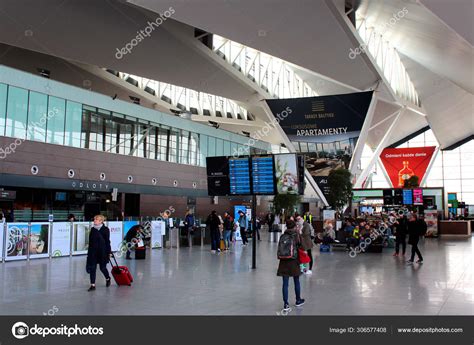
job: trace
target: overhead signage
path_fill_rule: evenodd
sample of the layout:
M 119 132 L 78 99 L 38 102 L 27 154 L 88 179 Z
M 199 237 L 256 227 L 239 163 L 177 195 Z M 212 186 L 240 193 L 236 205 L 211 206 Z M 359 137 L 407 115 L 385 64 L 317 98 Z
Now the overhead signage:
M 326 197 L 329 192 L 327 177 L 331 171 L 340 168 L 348 169 L 372 99 L 373 91 L 327 96 L 286 99 L 278 99 L 266 100 L 275 117 L 279 119 L 279 124 L 297 151 L 305 156 L 306 167 Z M 288 113 L 286 117 L 278 116 L 284 113 Z

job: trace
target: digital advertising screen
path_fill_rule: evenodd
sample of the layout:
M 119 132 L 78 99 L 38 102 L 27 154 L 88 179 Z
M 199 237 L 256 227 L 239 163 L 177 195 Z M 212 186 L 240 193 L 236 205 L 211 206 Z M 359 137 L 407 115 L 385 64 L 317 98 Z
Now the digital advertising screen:
M 406 205 L 412 205 L 413 203 L 413 194 L 411 189 L 403 189 L 403 204 Z
M 394 205 L 403 205 L 403 190 L 401 189 L 395 189 L 394 192 Z
M 392 189 L 384 189 L 383 191 L 383 195 L 384 205 L 392 205 L 394 204 L 393 191 Z
M 276 179 L 277 183 L 277 194 L 299 194 L 299 184 L 298 171 L 297 158 L 296 154 L 280 154 L 274 156 L 275 172 Z
M 275 184 L 274 175 L 275 177 L 273 157 L 271 156 L 266 157 L 252 157 L 252 188 L 254 194 L 263 195 L 275 195 Z
M 207 174 L 208 194 L 210 196 L 216 196 L 229 195 L 230 193 L 229 168 L 228 157 L 206 157 Z
M 233 158 L 229 159 L 229 170 L 230 192 L 231 195 L 247 195 L 251 194 L 250 173 L 250 160 L 247 156 L 246 158 Z
M 413 204 L 416 205 L 423 205 L 423 190 L 421 189 L 413 189 Z

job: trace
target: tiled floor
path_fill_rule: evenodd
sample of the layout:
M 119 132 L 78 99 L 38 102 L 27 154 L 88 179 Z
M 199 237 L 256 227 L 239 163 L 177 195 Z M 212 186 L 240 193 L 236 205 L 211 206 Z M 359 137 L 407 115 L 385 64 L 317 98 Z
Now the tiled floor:
M 85 256 L 15 262 L 0 263 L 0 315 L 40 315 L 49 312 L 65 315 L 278 315 L 282 306 L 281 295 L 281 278 L 276 276 L 276 244 L 262 241 L 258 243 L 258 270 L 251 270 L 251 246 L 242 248 L 239 244 L 232 253 L 211 254 L 207 249 L 199 247 L 148 251 L 146 261 L 122 261 L 130 267 L 135 279 L 133 287 L 106 287 L 102 275 L 98 271 L 98 289 L 87 293 L 88 277 L 85 271 Z M 472 240 L 454 241 L 427 239 L 421 249 L 425 258 L 424 265 L 407 266 L 402 258 L 392 258 L 392 250 L 384 250 L 383 254 L 362 254 L 352 259 L 345 252 L 317 253 L 313 276 L 301 276 L 303 295 L 307 302 L 302 308 L 294 309 L 291 315 L 474 315 L 474 244 Z M 290 282 L 290 298 L 294 302 L 293 284 Z

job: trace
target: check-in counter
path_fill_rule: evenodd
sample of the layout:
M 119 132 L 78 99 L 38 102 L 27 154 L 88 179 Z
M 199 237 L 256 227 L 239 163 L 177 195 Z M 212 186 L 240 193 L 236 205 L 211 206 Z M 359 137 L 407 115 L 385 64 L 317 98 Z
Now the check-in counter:
M 472 235 L 471 231 L 471 221 L 455 220 L 457 221 L 439 221 L 439 232 L 440 236 L 444 237 L 463 238 L 467 238 Z

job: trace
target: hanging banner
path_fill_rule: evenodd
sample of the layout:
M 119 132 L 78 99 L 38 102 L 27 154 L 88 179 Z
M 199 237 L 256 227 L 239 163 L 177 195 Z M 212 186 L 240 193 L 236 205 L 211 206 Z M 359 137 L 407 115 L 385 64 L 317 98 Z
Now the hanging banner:
M 73 222 L 73 255 L 86 254 L 88 249 L 89 241 L 90 226 L 89 222 Z
M 162 236 L 165 235 L 165 230 L 166 228 L 165 221 L 152 221 L 151 224 L 151 232 L 152 244 L 152 248 L 161 248 L 162 246 Z
M 71 222 L 56 222 L 58 223 L 53 223 L 52 232 L 51 249 L 52 257 L 57 257 L 66 256 L 70 255 L 71 235 L 71 226 L 72 228 Z
M 436 210 L 426 210 L 425 208 L 424 213 L 424 219 L 427 225 L 427 231 L 425 236 L 428 237 L 437 237 L 438 235 L 438 211 Z
M 123 222 L 115 221 L 113 222 L 108 222 L 108 227 L 110 231 L 110 236 L 111 248 L 112 252 L 115 252 L 120 250 L 122 244 L 123 236 Z
M 29 228 L 28 223 L 7 223 L 6 240 L 6 249 L 5 247 L 6 254 L 5 261 L 18 260 L 27 259 L 28 245 L 28 236 Z
M 382 151 L 380 158 L 386 171 L 393 188 L 403 188 L 406 180 L 413 176 L 418 176 L 420 185 L 423 180 L 424 176 L 434 154 L 436 147 L 430 147 L 395 148 L 387 148 Z
M 50 224 L 46 222 L 40 223 L 31 223 L 30 231 L 29 252 L 29 257 L 34 258 L 49 257 L 48 245 L 49 247 L 49 232 Z
M 317 97 L 266 100 L 270 108 L 283 130 L 295 147 L 296 151 L 305 155 L 306 167 L 324 194 L 328 194 L 327 177 L 331 171 L 340 168 L 348 169 L 372 99 L 373 91 L 365 92 Z

